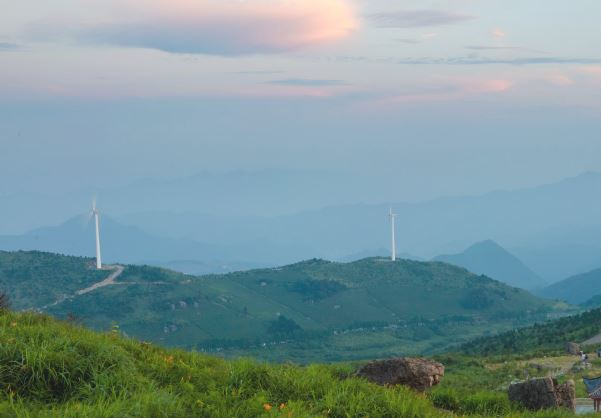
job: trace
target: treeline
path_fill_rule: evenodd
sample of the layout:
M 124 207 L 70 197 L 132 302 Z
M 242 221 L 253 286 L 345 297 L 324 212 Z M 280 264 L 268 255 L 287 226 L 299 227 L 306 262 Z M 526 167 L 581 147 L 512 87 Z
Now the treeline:
M 581 342 L 601 332 L 601 309 L 594 309 L 578 315 L 563 318 L 523 328 L 510 331 L 491 337 L 481 337 L 461 346 L 460 351 L 472 355 L 506 355 L 532 353 L 545 353 L 561 351 L 567 342 Z

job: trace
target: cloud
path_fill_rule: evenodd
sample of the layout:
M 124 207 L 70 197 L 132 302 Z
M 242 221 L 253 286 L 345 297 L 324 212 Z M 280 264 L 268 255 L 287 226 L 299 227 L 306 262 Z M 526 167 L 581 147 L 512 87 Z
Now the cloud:
M 503 30 L 497 28 L 492 31 L 492 35 L 497 38 L 503 38 L 507 35 L 506 34 Z
M 460 23 L 476 19 L 472 16 L 436 10 L 415 10 L 413 11 L 403 11 L 384 13 L 373 14 L 368 17 L 379 27 L 386 28 L 408 28 L 438 26 Z
M 567 86 L 575 84 L 574 80 L 568 76 L 564 74 L 556 73 L 558 74 L 552 74 L 545 77 L 545 80 L 550 83 L 554 85 L 561 86 Z
M 97 18 L 86 21 L 46 23 L 42 32 L 70 37 L 88 43 L 156 49 L 169 52 L 226 55 L 285 52 L 336 41 L 348 37 L 359 26 L 349 0 L 249 0 L 245 1 L 223 0 L 111 0 L 105 8 L 122 11 L 100 22 Z
M 573 58 L 551 57 L 529 57 L 517 58 L 501 59 L 481 57 L 466 57 L 444 58 L 433 58 L 427 57 L 425 58 L 416 58 L 402 59 L 397 63 L 409 65 L 492 65 L 496 64 L 519 65 L 532 65 L 555 64 L 596 64 L 601 63 L 601 59 L 597 58 Z
M 492 80 L 476 81 L 472 81 L 468 82 L 463 85 L 465 92 L 472 93 L 500 93 L 509 90 L 513 86 L 513 82 L 508 80 L 500 79 L 494 79 Z
M 581 68 L 580 67 L 579 71 L 585 74 L 596 76 L 601 76 L 601 66 L 586 66 Z
M 314 87 L 333 86 L 341 86 L 348 85 L 348 83 L 342 80 L 313 79 L 285 79 L 281 80 L 272 80 L 267 83 L 272 84 L 292 86 L 310 86 Z
M 464 49 L 479 51 L 484 51 L 488 50 L 495 51 L 504 51 L 502 50 L 513 51 L 536 52 L 538 53 L 543 52 L 533 49 L 515 46 L 505 46 L 483 45 L 468 45 Z
M 5 42 L 0 42 L 0 51 L 12 51 L 16 50 L 21 49 L 21 46 L 17 44 L 13 43 Z
M 372 101 L 367 101 L 367 108 L 376 109 L 393 107 L 397 105 L 422 103 L 443 102 L 454 102 L 475 97 L 501 94 L 506 92 L 514 86 L 514 82 L 506 79 L 456 79 L 454 80 L 448 80 L 442 84 L 430 85 L 423 85 L 418 89 L 413 90 L 391 95 L 387 92 L 384 96 Z

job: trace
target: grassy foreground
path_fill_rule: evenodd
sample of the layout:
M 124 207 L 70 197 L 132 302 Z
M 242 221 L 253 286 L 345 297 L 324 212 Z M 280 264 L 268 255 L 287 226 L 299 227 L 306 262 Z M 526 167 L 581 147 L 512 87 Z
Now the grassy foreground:
M 404 387 L 384 388 L 350 377 L 355 369 L 352 365 L 314 365 L 303 367 L 290 364 L 270 365 L 249 360 L 225 360 L 205 355 L 175 350 L 165 350 L 150 344 L 121 337 L 118 328 L 108 333 L 97 333 L 76 325 L 58 321 L 50 317 L 31 313 L 0 312 L 0 417 L 257 417 L 438 417 L 461 416 L 564 417 L 570 415 L 565 411 L 549 411 L 530 415 L 509 404 L 505 395 L 499 392 L 469 392 L 440 389 L 428 394 L 418 394 Z

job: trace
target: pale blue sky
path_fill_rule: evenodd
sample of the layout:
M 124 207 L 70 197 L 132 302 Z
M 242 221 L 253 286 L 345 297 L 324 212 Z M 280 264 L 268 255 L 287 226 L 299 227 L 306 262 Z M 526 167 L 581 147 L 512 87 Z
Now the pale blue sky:
M 510 188 L 547 182 L 589 170 L 600 170 L 601 56 L 599 52 L 601 4 L 598 0 L 448 1 L 245 0 L 57 0 L 50 2 L 0 0 L 0 191 L 5 194 L 23 190 L 46 190 L 126 184 L 139 178 L 187 175 L 198 171 L 277 168 L 324 169 L 348 172 L 350 176 L 372 176 L 376 182 L 392 178 L 400 196 L 413 201 L 445 194 L 477 193 L 499 188 Z

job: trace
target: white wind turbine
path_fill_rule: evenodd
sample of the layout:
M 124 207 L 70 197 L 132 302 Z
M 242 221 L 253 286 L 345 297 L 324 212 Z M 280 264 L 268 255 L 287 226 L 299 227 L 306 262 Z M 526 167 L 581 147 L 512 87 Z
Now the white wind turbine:
M 393 213 L 392 208 L 390 208 L 389 215 L 391 223 L 391 259 L 392 261 L 396 261 L 396 249 L 395 230 L 395 218 L 398 214 Z
M 96 206 L 96 199 L 93 200 L 91 216 L 95 218 L 96 245 L 96 265 L 97 269 L 101 269 L 102 265 L 100 247 L 99 223 L 99 212 Z

